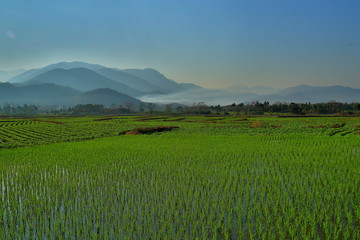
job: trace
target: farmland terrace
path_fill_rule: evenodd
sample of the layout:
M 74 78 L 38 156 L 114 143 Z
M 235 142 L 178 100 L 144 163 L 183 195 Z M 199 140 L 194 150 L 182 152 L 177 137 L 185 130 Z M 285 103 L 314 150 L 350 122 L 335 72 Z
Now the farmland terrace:
M 360 239 L 360 117 L 282 118 L 273 117 L 249 118 L 241 116 L 148 116 L 5 118 L 0 119 L 0 239 Z

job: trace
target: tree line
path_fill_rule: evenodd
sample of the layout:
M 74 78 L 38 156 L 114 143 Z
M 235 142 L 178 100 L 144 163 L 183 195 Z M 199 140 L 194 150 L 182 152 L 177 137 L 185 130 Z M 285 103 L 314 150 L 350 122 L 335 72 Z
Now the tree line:
M 233 104 L 224 106 L 216 105 L 209 106 L 202 102 L 193 103 L 191 106 L 187 106 L 176 104 L 168 104 L 142 103 L 136 106 L 129 102 L 123 105 L 112 104 L 108 107 L 101 104 L 80 104 L 71 107 L 67 106 L 59 106 L 55 105 L 49 106 L 42 106 L 23 104 L 25 105 L 7 104 L 0 105 L 0 114 L 7 115 L 25 115 L 48 114 L 84 115 L 89 114 L 96 114 L 100 115 L 107 114 L 222 114 L 226 115 L 231 114 L 247 115 L 282 114 L 288 114 L 301 116 L 306 115 L 333 114 L 348 115 L 360 113 L 360 103 L 342 103 L 333 101 L 326 103 L 281 103 L 279 102 L 271 104 L 267 101 L 263 102 L 256 101 L 246 104 L 245 103 Z

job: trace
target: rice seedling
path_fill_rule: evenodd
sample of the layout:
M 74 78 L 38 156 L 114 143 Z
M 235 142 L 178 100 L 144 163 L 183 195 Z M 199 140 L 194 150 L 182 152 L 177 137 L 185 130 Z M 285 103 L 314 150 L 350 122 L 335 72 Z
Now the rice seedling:
M 124 119 L 114 119 L 107 121 L 95 121 L 91 118 L 60 119 L 64 124 L 34 121 L 22 121 L 21 127 L 0 122 L 1 140 L 10 140 L 1 144 L 10 148 L 0 150 L 0 239 L 360 239 L 360 137 L 356 135 L 359 118 L 339 119 L 295 119 L 261 119 L 262 124 L 256 128 L 250 125 L 258 119 L 246 121 L 219 120 L 226 123 L 201 122 L 201 117 L 189 117 L 176 121 L 169 121 L 167 126 L 180 126 L 174 131 L 152 135 L 117 135 L 123 131 L 167 125 L 166 119 L 161 118 L 149 121 L 134 121 L 135 117 Z M 329 135 L 336 123 L 347 123 L 340 128 L 351 133 Z M 306 128 L 323 124 L 326 128 Z

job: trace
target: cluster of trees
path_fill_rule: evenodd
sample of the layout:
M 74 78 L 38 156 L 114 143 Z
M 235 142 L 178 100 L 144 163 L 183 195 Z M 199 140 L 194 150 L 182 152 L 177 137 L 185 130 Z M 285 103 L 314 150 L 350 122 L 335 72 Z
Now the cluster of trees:
M 67 112 L 71 114 L 76 114 L 74 115 L 83 114 L 124 114 L 131 113 L 133 112 L 132 107 L 132 105 L 127 107 L 117 106 L 114 104 L 107 108 L 105 107 L 101 104 L 80 104 L 73 107 L 69 107 Z
M 341 103 L 333 101 L 326 103 L 315 103 L 317 104 L 305 103 L 300 104 L 294 103 L 277 103 L 271 104 L 267 101 L 262 103 L 255 101 L 247 105 L 243 103 L 237 104 L 234 103 L 230 105 L 224 106 L 216 105 L 218 106 L 208 106 L 201 102 L 199 103 L 195 103 L 190 107 L 176 107 L 175 112 L 187 114 L 228 114 L 233 113 L 233 114 L 256 115 L 262 115 L 266 113 L 281 114 L 304 115 L 329 114 L 352 114 L 360 112 L 360 103 Z
M 296 115 L 304 115 L 327 114 L 352 114 L 360 112 L 360 103 L 351 103 L 351 104 L 332 101 L 327 103 L 318 103 L 314 104 L 310 103 L 300 103 L 302 104 L 294 103 L 277 103 L 271 104 L 266 101 L 262 103 L 256 101 L 251 104 L 246 105 L 242 103 L 237 105 L 233 104 L 229 106 L 225 106 L 226 111 L 241 113 L 247 113 L 251 114 L 260 115 L 266 113 L 272 113 L 276 114 L 283 113 L 288 113 Z
M 255 101 L 249 104 L 239 103 L 241 104 L 233 104 L 225 106 L 208 106 L 202 102 L 195 103 L 191 106 L 186 106 L 175 104 L 160 105 L 153 103 L 142 103 L 136 107 L 131 103 L 127 103 L 123 106 L 114 104 L 108 107 L 100 104 L 80 104 L 73 107 L 59 106 L 51 106 L 21 105 L 17 105 L 5 104 L 0 107 L 0 114 L 15 115 L 53 114 L 83 115 L 88 114 L 131 114 L 135 113 L 146 114 L 233 114 L 256 115 L 261 115 L 266 113 L 275 114 L 311 115 L 324 114 L 360 114 L 360 103 L 341 103 L 333 101 L 326 103 L 315 103 L 317 104 L 305 103 L 300 104 L 294 103 L 277 103 L 271 104 L 266 101 L 262 103 Z
M 35 105 L 28 105 L 26 104 L 22 106 L 18 105 L 5 104 L 2 106 L 0 106 L 0 113 L 5 114 L 22 114 L 20 115 L 27 114 L 35 114 L 39 112 L 39 107 Z

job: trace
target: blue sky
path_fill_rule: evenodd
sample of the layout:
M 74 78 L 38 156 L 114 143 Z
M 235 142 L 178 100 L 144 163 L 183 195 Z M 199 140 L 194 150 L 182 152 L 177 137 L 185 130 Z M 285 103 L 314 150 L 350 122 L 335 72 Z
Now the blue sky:
M 0 70 L 40 67 L 60 61 L 83 61 L 121 68 L 155 68 L 167 76 L 179 82 L 192 82 L 207 87 L 224 87 L 238 84 L 283 87 L 305 84 L 318 85 L 342 85 L 360 88 L 360 1 L 356 0 L 337 1 L 332 0 L 170 0 L 33 0 L 3 0 L 0 4 Z

